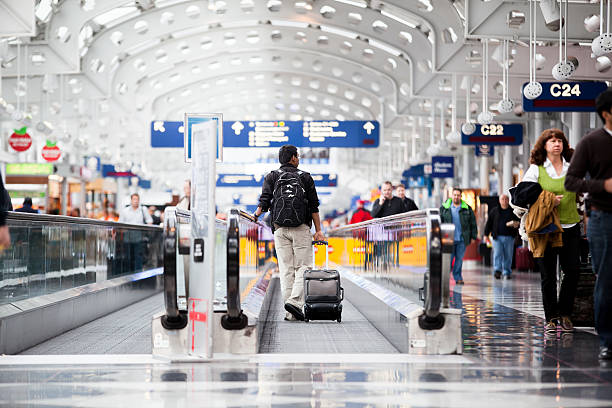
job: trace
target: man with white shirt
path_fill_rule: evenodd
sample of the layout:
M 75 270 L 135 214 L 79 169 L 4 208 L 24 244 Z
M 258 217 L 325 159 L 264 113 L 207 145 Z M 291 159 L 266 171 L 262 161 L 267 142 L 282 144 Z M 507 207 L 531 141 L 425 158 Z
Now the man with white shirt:
M 608 89 L 596 98 L 596 109 L 605 126 L 588 134 L 578 143 L 566 176 L 565 187 L 568 191 L 583 192 L 588 192 L 591 205 L 591 214 L 588 221 L 587 233 L 594 271 L 597 275 L 597 279 L 594 293 L 595 325 L 600 338 L 600 348 L 599 359 L 604 360 L 612 360 L 612 183 L 612 87 Z M 583 179 L 587 173 L 591 176 L 588 180 Z
M 131 205 L 126 207 L 121 211 L 120 215 L 119 222 L 134 224 L 152 224 L 153 220 L 147 210 L 144 209 L 144 207 L 140 206 L 140 201 L 139 194 L 133 193 L 131 196 Z
M 134 229 L 128 229 L 123 231 L 123 238 L 125 253 L 128 259 L 129 271 L 122 272 L 133 272 L 142 271 L 143 263 L 143 245 L 146 232 Z M 148 212 L 144 207 L 140 206 L 140 199 L 137 193 L 131 194 L 131 205 L 124 208 L 120 214 L 119 222 L 131 224 L 152 224 L 153 220 Z

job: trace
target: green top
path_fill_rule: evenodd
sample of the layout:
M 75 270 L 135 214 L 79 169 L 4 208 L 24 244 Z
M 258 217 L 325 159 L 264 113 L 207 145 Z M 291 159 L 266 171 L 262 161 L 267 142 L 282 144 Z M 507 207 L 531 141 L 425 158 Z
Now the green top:
M 577 210 L 576 201 L 576 193 L 565 190 L 564 186 L 565 176 L 555 179 L 549 176 L 546 170 L 543 166 L 538 166 L 539 173 L 538 180 L 539 183 L 544 190 L 554 193 L 556 195 L 564 195 L 559 206 L 558 205 L 558 210 L 561 224 L 574 224 L 580 222 L 580 217 Z

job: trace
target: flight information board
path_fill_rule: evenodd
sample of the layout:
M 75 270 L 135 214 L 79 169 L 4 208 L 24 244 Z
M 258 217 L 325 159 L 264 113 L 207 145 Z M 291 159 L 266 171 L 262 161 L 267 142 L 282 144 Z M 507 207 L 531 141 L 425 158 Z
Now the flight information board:
M 251 174 L 229 174 L 221 173 L 217 175 L 216 187 L 262 187 L 263 181 L 263 176 L 258 176 Z M 311 173 L 311 177 L 312 177 L 316 187 L 337 187 L 337 174 L 321 174 Z
M 583 82 L 542 82 L 542 94 L 537 98 L 533 100 L 527 99 L 523 94 L 523 109 L 527 112 L 551 112 L 555 111 L 560 112 L 591 112 L 595 111 L 595 100 L 599 94 L 607 89 L 607 84 L 604 82 L 592 81 L 594 82 L 585 81 Z M 523 89 L 527 84 L 525 82 Z
M 329 147 L 362 148 L 377 147 L 379 142 L 380 127 L 378 121 L 226 121 L 223 128 L 224 138 L 224 147 L 279 147 L 286 144 L 290 144 L 299 147 Z

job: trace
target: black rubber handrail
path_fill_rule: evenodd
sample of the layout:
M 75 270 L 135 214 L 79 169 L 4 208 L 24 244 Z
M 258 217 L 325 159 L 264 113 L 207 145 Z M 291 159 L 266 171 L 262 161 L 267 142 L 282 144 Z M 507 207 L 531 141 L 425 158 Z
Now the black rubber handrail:
M 164 328 L 170 330 L 176 330 L 186 328 L 188 321 L 186 312 L 179 310 L 178 304 L 177 287 L 177 248 L 178 242 L 177 238 L 179 225 L 177 221 L 176 213 L 173 208 L 169 208 L 165 211 L 164 222 L 163 246 L 164 284 L 164 297 L 166 313 L 161 319 L 161 323 Z
M 227 257 L 227 272 L 226 276 L 227 286 L 227 313 L 222 317 L 221 322 L 223 328 L 227 330 L 240 330 L 247 326 L 248 322 L 247 316 L 242 313 L 240 294 L 240 216 L 252 221 L 256 220 L 250 215 L 235 209 L 231 209 L 228 214 L 227 239 L 226 255 Z
M 424 278 L 424 290 L 425 294 L 424 303 L 424 313 L 419 319 L 419 326 L 423 329 L 432 330 L 441 329 L 444 325 L 444 317 L 440 312 L 442 301 L 442 264 L 442 252 L 443 247 L 440 218 L 437 210 L 428 210 L 427 225 L 428 223 L 428 257 L 429 269 Z

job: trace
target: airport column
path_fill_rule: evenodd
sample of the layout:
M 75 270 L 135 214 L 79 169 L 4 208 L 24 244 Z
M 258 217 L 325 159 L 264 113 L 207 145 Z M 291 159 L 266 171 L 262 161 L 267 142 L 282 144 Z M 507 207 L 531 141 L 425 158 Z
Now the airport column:
M 575 148 L 582 136 L 583 130 L 583 117 L 581 112 L 571 112 L 571 125 L 569 137 L 569 141 L 570 147 Z
M 472 158 L 472 151 L 471 146 L 463 146 L 463 152 L 462 175 L 462 181 L 461 185 L 465 188 L 470 188 L 472 184 L 470 178 L 472 172 L 472 168 L 474 165 Z
M 513 146 L 509 145 L 504 147 L 502 167 L 503 169 L 502 176 L 503 184 L 501 189 L 500 187 L 500 195 L 506 193 L 513 184 L 513 176 L 512 172 L 513 164 Z
M 481 195 L 488 195 L 490 187 L 489 186 L 489 182 L 490 162 L 488 156 L 480 156 L 480 183 Z

